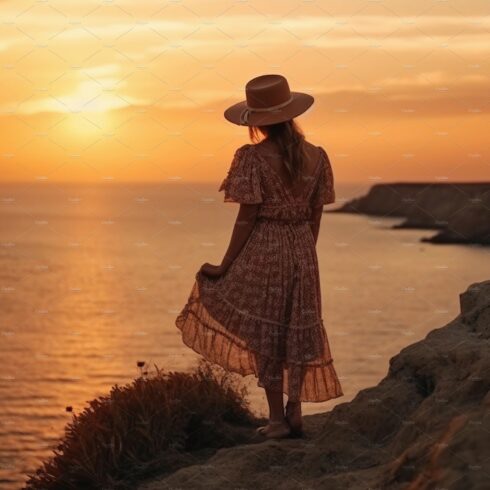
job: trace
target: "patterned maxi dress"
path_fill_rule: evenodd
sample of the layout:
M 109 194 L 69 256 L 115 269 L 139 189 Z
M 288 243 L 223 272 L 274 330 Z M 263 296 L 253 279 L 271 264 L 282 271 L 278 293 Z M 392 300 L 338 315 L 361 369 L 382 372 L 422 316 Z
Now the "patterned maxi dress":
M 252 144 L 245 144 L 236 150 L 229 170 L 219 189 L 224 191 L 224 202 L 261 204 L 254 228 L 239 254 L 223 276 L 212 278 L 198 272 L 187 303 L 176 318 L 176 326 L 181 330 L 183 342 L 205 358 L 243 376 L 253 374 L 258 378 L 257 386 L 285 393 L 290 401 L 319 402 L 344 395 L 335 370 L 322 317 L 320 281 L 315 242 L 309 222 L 312 206 L 334 202 L 335 196 L 332 171 L 327 154 L 320 146 L 320 157 L 313 174 L 300 197 L 293 196 L 283 184 L 279 175 Z

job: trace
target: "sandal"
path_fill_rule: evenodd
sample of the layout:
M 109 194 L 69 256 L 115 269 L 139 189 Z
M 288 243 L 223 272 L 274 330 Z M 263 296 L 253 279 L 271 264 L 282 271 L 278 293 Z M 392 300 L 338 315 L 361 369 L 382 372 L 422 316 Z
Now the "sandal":
M 290 427 L 291 431 L 291 437 L 303 437 L 304 435 L 302 422 L 301 409 L 301 405 L 298 403 L 294 404 L 300 409 L 292 410 L 293 403 L 287 401 L 285 409 L 286 415 L 285 417 Z

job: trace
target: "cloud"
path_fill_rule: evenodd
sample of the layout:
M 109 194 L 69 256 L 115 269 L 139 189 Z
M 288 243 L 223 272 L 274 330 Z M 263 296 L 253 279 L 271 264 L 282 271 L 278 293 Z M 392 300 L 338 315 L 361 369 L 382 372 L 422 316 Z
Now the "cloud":
M 179 17 L 159 19 L 146 15 L 131 14 L 130 3 L 117 4 L 122 8 L 95 8 L 75 17 L 49 8 L 26 9 L 22 14 L 14 9 L 10 10 L 10 31 L 5 31 L 0 42 L 0 63 L 14 66 L 10 73 L 17 71 L 16 59 L 22 60 L 19 72 L 26 79 L 58 80 L 62 71 L 69 72 L 71 64 L 79 66 L 69 73 L 73 80 L 60 81 L 60 91 L 50 91 L 54 95 L 37 94 L 19 105 L 17 100 L 24 100 L 33 93 L 30 86 L 24 98 L 15 93 L 16 100 L 10 100 L 7 90 L 0 94 L 3 112 L 33 113 L 37 111 L 110 110 L 134 104 L 151 104 L 154 99 L 162 99 L 157 106 L 172 108 L 192 108 L 221 103 L 237 94 L 229 89 L 231 83 L 225 81 L 214 88 L 187 85 L 187 80 L 216 59 L 217 67 L 228 55 L 229 66 L 241 66 L 242 58 L 257 55 L 259 47 L 266 56 L 280 49 L 283 57 L 309 47 L 327 54 L 324 68 L 336 64 L 327 57 L 349 49 L 355 55 L 368 49 L 389 51 L 394 57 L 403 60 L 406 53 L 423 55 L 434 49 L 447 53 L 457 53 L 476 61 L 489 52 L 488 34 L 490 17 L 471 15 L 433 15 L 411 16 L 383 15 L 284 15 L 262 15 L 259 10 L 241 15 L 224 13 L 218 16 L 201 16 L 191 10 L 186 13 L 179 10 Z M 361 82 L 331 78 L 331 84 L 309 84 L 309 89 L 321 95 L 370 94 L 373 89 L 390 90 L 391 97 L 419 99 L 445 85 L 454 86 L 453 80 L 457 77 L 462 90 L 472 90 L 489 80 L 478 74 L 460 74 L 460 64 L 445 60 L 444 69 L 421 72 L 399 77 L 378 77 L 379 69 L 355 73 Z M 53 64 L 36 63 L 37 42 L 45 42 L 53 56 Z M 168 75 L 168 88 L 179 89 L 162 98 L 162 83 Z M 138 67 L 148 67 L 148 76 L 137 74 Z
M 190 15 L 186 18 L 172 19 L 139 18 L 126 15 L 107 19 L 96 11 L 80 20 L 75 21 L 44 12 L 32 18 L 19 17 L 13 22 L 19 29 L 0 43 L 3 48 L 16 44 L 32 44 L 42 40 L 55 44 L 75 42 L 92 39 L 122 41 L 127 34 L 134 41 L 140 40 L 150 44 L 149 51 L 177 42 L 184 47 L 193 47 L 202 45 L 219 46 L 241 42 L 253 45 L 281 42 L 290 44 L 305 43 L 325 48 L 359 48 L 373 43 L 386 42 L 400 49 L 427 49 L 419 42 L 445 42 L 463 45 L 465 49 L 488 49 L 487 35 L 490 28 L 490 18 L 475 16 L 404 16 L 388 15 L 322 16 L 285 16 L 277 18 L 261 15 L 224 15 L 217 17 L 210 17 Z M 265 36 L 256 34 L 266 32 Z

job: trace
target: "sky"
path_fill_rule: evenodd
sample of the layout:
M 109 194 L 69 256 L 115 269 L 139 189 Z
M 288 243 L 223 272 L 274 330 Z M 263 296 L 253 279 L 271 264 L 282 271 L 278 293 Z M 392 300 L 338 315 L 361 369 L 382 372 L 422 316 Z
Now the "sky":
M 489 142 L 490 4 L 487 0 L 297 1 L 101 1 L 50 0 L 46 1 L 0 1 L 0 135 L 0 181 L 50 182 L 155 182 L 178 181 L 218 182 L 225 176 L 236 148 L 250 141 L 247 128 L 231 124 L 222 116 L 226 107 L 245 99 L 245 84 L 251 78 L 268 72 L 285 75 L 291 90 L 310 93 L 316 100 L 309 110 L 295 119 L 309 141 L 324 148 L 328 153 L 337 182 L 450 181 L 490 180 Z

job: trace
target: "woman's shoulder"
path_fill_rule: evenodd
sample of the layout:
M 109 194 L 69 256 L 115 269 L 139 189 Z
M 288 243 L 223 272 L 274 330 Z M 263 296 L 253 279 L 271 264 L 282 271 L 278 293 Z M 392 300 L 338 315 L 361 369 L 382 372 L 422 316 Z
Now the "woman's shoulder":
M 233 155 L 233 160 L 235 163 L 239 163 L 245 160 L 249 160 L 249 155 L 252 154 L 253 150 L 253 145 L 249 143 L 246 143 L 236 148 Z
M 310 142 L 305 142 L 308 148 L 309 148 L 313 151 L 316 151 L 318 155 L 323 154 L 327 154 L 327 153 L 323 145 L 319 144 L 318 145 Z
M 260 176 L 257 167 L 254 163 L 255 158 L 250 158 L 250 150 L 252 145 L 247 143 L 237 148 L 235 153 L 227 175 L 219 187 L 219 191 L 225 190 L 225 202 L 236 202 L 250 204 L 257 204 L 262 202 Z
M 316 169 L 319 167 L 323 167 L 326 163 L 328 166 L 329 161 L 327 152 L 323 146 L 324 145 L 317 145 L 311 142 L 305 141 L 305 145 L 307 153 L 308 153 L 310 158 L 314 163 L 313 167 Z
M 270 145 L 264 140 L 258 143 L 244 143 L 235 150 L 235 157 L 242 158 L 252 154 L 260 160 L 267 159 L 268 156 L 275 155 L 275 148 Z M 329 163 L 328 154 L 324 147 L 321 145 L 317 145 L 305 140 L 305 144 L 306 150 L 312 159 L 317 161 L 323 157 L 327 164 Z
M 234 158 L 238 160 L 238 161 L 247 162 L 251 164 L 256 164 L 264 161 L 264 159 L 267 159 L 267 153 L 262 147 L 259 143 L 245 143 L 236 149 L 235 152 Z
M 254 144 L 248 143 L 244 143 L 235 150 L 236 152 L 243 151 L 244 151 L 248 149 L 255 146 Z
M 327 166 L 331 164 L 330 163 L 328 153 L 324 147 L 323 145 L 316 145 L 316 148 L 318 152 L 318 157 L 321 162 Z

